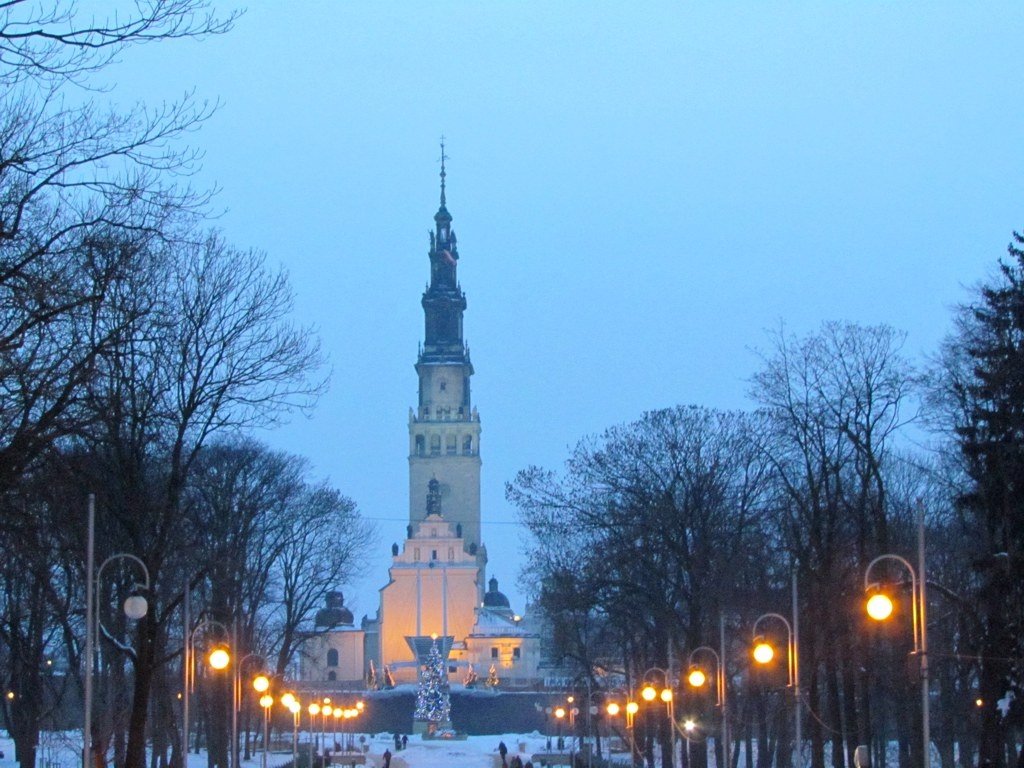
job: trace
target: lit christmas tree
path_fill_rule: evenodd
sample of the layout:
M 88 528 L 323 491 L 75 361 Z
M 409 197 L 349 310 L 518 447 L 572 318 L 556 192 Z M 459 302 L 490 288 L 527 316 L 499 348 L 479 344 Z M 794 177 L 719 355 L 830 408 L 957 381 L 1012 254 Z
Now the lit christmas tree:
M 435 638 L 425 664 L 421 670 L 417 694 L 414 719 L 428 724 L 428 733 L 433 733 L 439 729 L 448 727 L 450 713 L 450 700 L 448 679 L 445 669 L 445 663 Z

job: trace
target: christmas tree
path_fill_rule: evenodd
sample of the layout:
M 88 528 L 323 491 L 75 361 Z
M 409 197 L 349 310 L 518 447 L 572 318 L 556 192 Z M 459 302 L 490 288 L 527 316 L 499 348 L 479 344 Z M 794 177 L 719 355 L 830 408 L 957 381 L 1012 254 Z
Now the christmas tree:
M 500 681 L 497 675 L 496 669 L 493 664 L 489 667 L 488 677 L 485 682 L 485 685 L 490 688 L 496 688 L 499 684 Z
M 445 663 L 435 638 L 432 644 L 426 662 L 421 670 L 416 700 L 414 719 L 428 723 L 428 732 L 433 732 L 442 727 L 447 727 L 450 714 L 450 700 L 448 680 L 445 668 Z

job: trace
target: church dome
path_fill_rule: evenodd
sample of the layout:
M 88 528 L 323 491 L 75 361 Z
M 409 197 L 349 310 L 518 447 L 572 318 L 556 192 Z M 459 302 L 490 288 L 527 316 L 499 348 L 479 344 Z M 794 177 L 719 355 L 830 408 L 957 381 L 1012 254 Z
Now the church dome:
M 510 603 L 508 599 L 503 593 L 498 590 L 498 582 L 496 578 L 492 577 L 488 583 L 488 590 L 484 596 L 484 606 L 490 608 L 499 608 L 510 609 Z
M 343 592 L 333 591 L 326 595 L 326 607 L 317 612 L 315 622 L 315 627 L 327 627 L 350 626 L 354 625 L 354 617 L 350 610 L 344 606 Z

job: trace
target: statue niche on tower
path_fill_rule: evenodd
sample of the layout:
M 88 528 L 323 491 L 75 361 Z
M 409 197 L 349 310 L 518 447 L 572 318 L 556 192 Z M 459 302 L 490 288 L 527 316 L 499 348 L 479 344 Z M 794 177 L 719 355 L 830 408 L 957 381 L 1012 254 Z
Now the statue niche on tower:
M 441 497 L 440 484 L 435 477 L 428 482 L 428 490 L 426 498 L 426 517 L 433 515 L 442 516 L 441 509 Z

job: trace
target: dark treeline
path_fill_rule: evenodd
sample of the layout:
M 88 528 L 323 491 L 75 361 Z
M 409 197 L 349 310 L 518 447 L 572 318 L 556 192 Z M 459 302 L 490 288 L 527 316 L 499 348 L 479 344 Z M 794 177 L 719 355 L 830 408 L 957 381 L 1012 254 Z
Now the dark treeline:
M 326 384 L 318 341 L 311 331 L 291 322 L 292 294 L 284 273 L 269 266 L 261 254 L 236 248 L 204 222 L 209 196 L 187 185 L 198 156 L 181 143 L 211 112 L 189 95 L 177 103 L 112 112 L 104 106 L 103 67 L 135 45 L 215 35 L 229 30 L 235 17 L 214 15 L 204 0 L 153 0 L 128 4 L 105 20 L 69 1 L 0 3 L 0 553 L 0 667 L 5 693 L 0 714 L 23 766 L 34 766 L 39 732 L 63 697 L 81 698 L 83 673 L 92 664 L 95 671 L 93 742 L 96 762 L 136 768 L 182 765 L 180 707 L 183 639 L 192 633 L 206 645 L 234 634 L 236 659 L 254 653 L 263 669 L 281 676 L 292 663 L 326 593 L 349 578 L 370 532 L 349 498 L 313 479 L 304 459 L 271 450 L 252 439 L 252 429 L 271 426 L 292 411 L 311 407 Z M 94 660 L 85 659 L 87 498 L 95 494 L 95 564 L 108 564 L 94 581 L 101 633 Z M 225 682 L 195 710 L 214 765 L 227 765 L 227 718 L 230 690 Z M 141 570 L 121 553 L 137 556 L 149 571 L 148 612 L 136 623 L 117 607 L 140 588 Z M 191 601 L 191 622 L 184 626 L 185 594 Z
M 912 641 L 909 573 L 889 559 L 878 563 L 871 578 L 893 587 L 899 607 L 892 622 L 876 623 L 865 615 L 865 568 L 880 554 L 897 554 L 916 566 L 919 509 L 926 535 L 932 756 L 945 768 L 1023 765 L 1020 691 L 1024 609 L 1024 243 L 1016 234 L 998 275 L 955 312 L 953 331 L 930 363 L 914 367 L 902 352 L 903 334 L 889 327 L 830 322 L 807 336 L 773 332 L 750 381 L 751 410 L 726 412 L 695 406 L 654 411 L 577 444 L 560 473 L 530 466 L 506 490 L 530 531 L 535 552 L 524 576 L 553 631 L 556 651 L 584 687 L 611 695 L 635 692 L 645 679 L 677 681 L 675 714 L 695 714 L 702 727 L 691 748 L 697 768 L 707 762 L 706 737 L 720 734 L 714 694 L 695 692 L 684 683 L 691 652 L 700 646 L 725 647 L 731 765 L 747 768 L 794 764 L 794 700 L 784 653 L 774 669 L 758 670 L 751 658 L 753 623 L 767 611 L 792 617 L 791 582 L 798 586 L 800 697 L 804 759 L 815 768 L 852 768 L 855 747 L 868 744 L 874 766 L 893 764 L 886 745 L 898 742 L 900 767 L 921 766 L 920 666 Z M 667 761 L 668 722 L 641 709 L 635 729 L 639 749 L 654 768 L 657 743 Z M 772 619 L 757 626 L 784 649 L 788 633 L 783 623 Z M 701 651 L 698 660 L 714 672 L 714 656 Z

